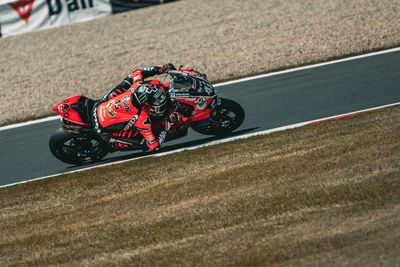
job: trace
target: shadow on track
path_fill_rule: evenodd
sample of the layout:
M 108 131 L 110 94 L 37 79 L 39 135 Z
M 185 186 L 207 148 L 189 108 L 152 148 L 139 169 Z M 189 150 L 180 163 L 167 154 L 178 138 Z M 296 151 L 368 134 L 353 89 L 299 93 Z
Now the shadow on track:
M 222 136 L 213 136 L 195 140 L 185 142 L 177 144 L 171 145 L 166 144 L 162 149 L 154 153 L 150 152 L 146 152 L 132 151 L 127 154 L 106 159 L 104 159 L 101 161 L 94 164 L 89 164 L 85 166 L 93 166 L 100 165 L 106 163 L 116 162 L 118 161 L 130 159 L 147 155 L 151 155 L 156 154 L 161 152 L 165 152 L 172 151 L 178 149 L 187 148 L 191 147 L 205 144 L 213 141 L 226 139 L 231 137 L 238 136 L 251 132 L 254 132 L 261 127 L 253 127 L 251 128 L 244 129 L 237 131 L 233 132 L 230 134 Z M 72 165 L 71 168 L 75 168 Z M 127 153 L 129 152 L 124 152 Z
M 173 145 L 167 145 L 160 150 L 160 152 L 165 152 L 177 149 L 186 148 L 193 147 L 191 146 L 196 146 L 208 143 L 213 141 L 227 139 L 235 136 L 239 136 L 256 130 L 260 128 L 258 127 L 252 127 L 254 128 L 249 128 L 238 131 L 233 132 L 227 135 L 221 136 L 213 136 L 201 139 L 186 142 Z

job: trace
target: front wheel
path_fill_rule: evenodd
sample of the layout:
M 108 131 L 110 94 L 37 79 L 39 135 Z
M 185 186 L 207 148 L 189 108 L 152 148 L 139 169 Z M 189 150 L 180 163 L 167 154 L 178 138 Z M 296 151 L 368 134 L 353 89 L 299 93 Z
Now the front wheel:
M 202 134 L 209 135 L 224 135 L 232 132 L 238 128 L 244 121 L 245 115 L 243 108 L 236 102 L 232 100 L 224 98 L 221 98 L 221 102 L 215 109 L 212 114 L 211 118 L 206 121 L 202 121 L 192 125 L 193 130 Z
M 75 165 L 79 165 L 85 163 L 89 163 L 98 161 L 105 157 L 108 152 L 107 150 L 98 139 L 93 136 L 92 137 L 84 136 L 80 134 L 65 132 L 61 128 L 51 135 L 49 142 L 49 147 L 52 154 L 59 160 L 69 164 Z

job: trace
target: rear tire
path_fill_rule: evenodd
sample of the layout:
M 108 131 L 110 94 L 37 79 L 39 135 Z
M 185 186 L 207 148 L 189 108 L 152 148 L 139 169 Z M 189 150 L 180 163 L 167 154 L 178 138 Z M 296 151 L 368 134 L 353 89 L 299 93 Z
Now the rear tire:
M 196 123 L 197 124 L 192 125 L 193 130 L 202 134 L 209 135 L 224 135 L 232 132 L 238 128 L 243 122 L 245 117 L 245 113 L 242 107 L 236 102 L 232 100 L 224 98 L 221 98 L 221 104 L 217 106 L 213 115 L 210 119 Z
M 52 154 L 59 160 L 69 164 L 75 165 L 79 165 L 85 163 L 90 163 L 98 161 L 105 157 L 108 153 L 107 148 L 103 146 L 101 141 L 96 137 L 86 137 L 79 134 L 66 132 L 61 128 L 51 135 L 49 142 L 49 147 Z

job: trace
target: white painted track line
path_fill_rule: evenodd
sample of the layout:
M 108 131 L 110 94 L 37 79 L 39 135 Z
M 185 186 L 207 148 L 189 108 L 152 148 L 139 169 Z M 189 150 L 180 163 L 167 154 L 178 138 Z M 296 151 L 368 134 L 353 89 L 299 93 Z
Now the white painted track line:
M 396 47 L 398 48 L 394 48 L 375 52 L 360 55 L 341 59 L 329 61 L 326 62 L 309 65 L 304 66 L 290 69 L 274 72 L 244 78 L 225 82 L 213 85 L 216 87 L 219 86 L 223 86 L 238 83 L 253 80 L 262 78 L 274 76 L 288 73 L 320 67 L 348 61 L 380 55 L 388 53 L 400 51 L 400 47 Z
M 10 187 L 15 185 L 22 184 L 34 181 L 46 179 L 62 175 L 75 173 L 89 170 L 97 168 L 121 164 L 127 162 L 138 160 L 145 158 L 152 157 L 160 157 L 168 155 L 185 151 L 189 151 L 205 147 L 207 147 L 225 143 L 237 140 L 245 139 L 256 136 L 265 135 L 290 129 L 299 128 L 304 126 L 309 125 L 320 123 L 327 121 L 339 119 L 352 116 L 363 113 L 370 112 L 386 108 L 400 105 L 400 101 L 396 103 L 390 104 L 371 108 L 333 116 L 298 123 L 267 130 L 257 132 L 233 137 L 215 141 L 200 145 L 184 148 L 178 149 L 171 151 L 163 152 L 155 154 L 143 156 L 125 160 L 108 163 L 103 164 L 86 168 L 73 171 L 65 172 L 48 176 L 36 178 L 15 183 L 0 186 L 0 188 Z
M 2 131 L 17 128 L 30 125 L 37 124 L 49 121 L 55 120 L 61 118 L 57 115 L 55 116 L 53 116 L 40 119 L 24 122 L 8 125 L 1 127 L 0 126 L 0 131 Z
M 286 70 L 268 73 L 240 79 L 225 82 L 216 84 L 215 83 L 214 87 L 218 87 L 242 82 L 274 76 L 294 72 L 309 69 L 320 67 L 333 64 L 354 60 L 388 53 L 400 51 L 400 47 L 396 47 L 398 48 L 394 48 L 365 54 L 346 58 L 331 61 L 310 65 L 294 68 Z M 39 123 L 55 120 L 59 118 L 59 116 L 52 116 L 46 118 L 35 120 L 14 124 L 9 125 L 0 127 L 0 131 L 12 129 Z

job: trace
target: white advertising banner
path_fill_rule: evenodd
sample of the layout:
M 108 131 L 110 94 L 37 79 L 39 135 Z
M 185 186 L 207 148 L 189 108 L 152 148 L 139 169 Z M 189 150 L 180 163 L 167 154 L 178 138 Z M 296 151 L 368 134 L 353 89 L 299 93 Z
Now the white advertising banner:
M 6 1 L 0 2 L 0 32 L 3 37 L 13 35 L 19 34 L 41 29 L 58 26 L 70 23 L 90 20 L 101 17 L 111 15 L 112 11 L 110 0 L 20 0 L 18 1 Z

